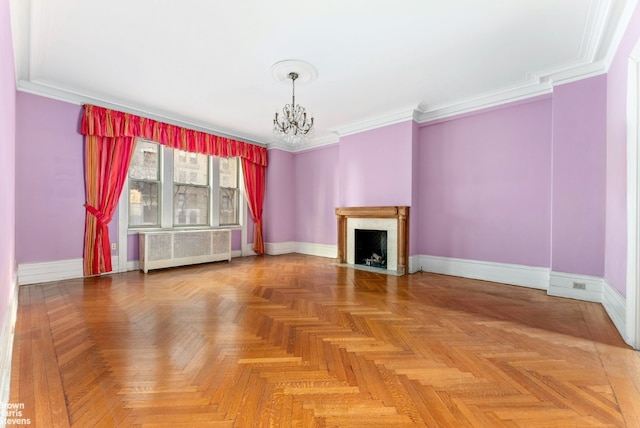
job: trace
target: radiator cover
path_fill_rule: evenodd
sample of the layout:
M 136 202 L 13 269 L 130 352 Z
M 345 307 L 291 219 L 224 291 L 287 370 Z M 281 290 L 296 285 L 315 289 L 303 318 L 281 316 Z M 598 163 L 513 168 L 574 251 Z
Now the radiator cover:
M 146 273 L 150 270 L 155 269 L 226 260 L 231 260 L 231 231 L 227 229 L 220 230 L 175 230 L 144 232 L 139 232 L 139 261 L 140 269 Z

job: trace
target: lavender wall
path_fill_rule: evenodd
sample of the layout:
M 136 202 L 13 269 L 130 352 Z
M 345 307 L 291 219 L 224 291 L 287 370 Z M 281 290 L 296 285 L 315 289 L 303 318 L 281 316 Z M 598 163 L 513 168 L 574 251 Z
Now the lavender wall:
M 16 276 L 15 239 L 15 181 L 16 115 L 15 100 L 16 96 L 13 53 L 10 22 L 9 4 L 8 0 L 1 0 L 0 5 L 0 202 L 0 327 L 4 332 L 4 322 L 7 317 L 9 300 Z
M 340 139 L 339 147 L 339 167 L 338 174 L 340 187 L 338 198 L 339 206 L 398 206 L 411 205 L 412 199 L 412 140 L 413 120 L 346 136 Z
M 628 58 L 633 49 L 640 39 L 640 4 L 636 9 L 632 17 L 607 74 L 607 88 L 606 183 L 606 214 L 605 259 L 604 276 L 607 282 L 626 297 L 626 276 L 627 214 L 626 195 L 627 189 L 626 164 L 627 160 L 626 153 L 626 117 Z
M 606 170 L 606 76 L 603 75 L 555 87 L 553 95 L 553 135 L 552 246 L 551 271 L 590 275 L 600 277 L 604 275 L 605 200 Z
M 276 149 L 268 150 L 269 162 L 267 169 L 265 196 L 263 211 L 263 231 L 265 243 L 278 243 L 295 241 L 296 220 L 295 209 L 295 194 L 294 157 L 292 153 Z M 251 234 L 247 239 L 253 243 L 253 238 Z
M 84 214 L 83 138 L 78 131 L 81 106 L 71 104 L 18 91 L 16 102 L 17 119 L 16 126 L 16 255 L 17 263 L 41 262 L 81 258 L 83 253 Z
M 334 208 L 338 206 L 338 162 L 339 150 L 338 145 L 331 145 L 323 148 L 302 152 L 295 155 L 294 159 L 295 165 L 294 169 L 295 179 L 295 216 L 297 220 L 295 232 L 295 241 L 300 242 L 333 245 L 337 245 L 337 222 Z
M 525 102 L 420 127 L 419 164 L 419 235 L 418 250 L 419 254 L 535 266 L 548 267 L 550 262 L 551 178 L 551 100 L 549 96 Z

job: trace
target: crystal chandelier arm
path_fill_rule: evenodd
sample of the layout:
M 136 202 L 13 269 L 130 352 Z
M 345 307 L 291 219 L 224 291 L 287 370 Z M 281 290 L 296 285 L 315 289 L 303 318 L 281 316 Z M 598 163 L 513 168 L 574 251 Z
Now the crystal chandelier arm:
M 281 116 L 276 112 L 273 122 L 273 130 L 279 137 L 291 144 L 301 141 L 301 139 L 312 131 L 314 120 L 312 116 L 309 121 L 305 107 L 295 104 L 295 80 L 300 76 L 295 72 L 290 72 L 288 76 L 292 81 L 292 103 L 284 106 Z

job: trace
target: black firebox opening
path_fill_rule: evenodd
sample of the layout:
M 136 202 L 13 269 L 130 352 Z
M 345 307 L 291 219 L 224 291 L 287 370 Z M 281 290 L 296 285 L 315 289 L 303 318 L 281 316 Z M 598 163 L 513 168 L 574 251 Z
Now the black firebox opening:
M 378 230 L 355 229 L 355 264 L 359 264 L 379 268 L 387 269 L 387 232 Z

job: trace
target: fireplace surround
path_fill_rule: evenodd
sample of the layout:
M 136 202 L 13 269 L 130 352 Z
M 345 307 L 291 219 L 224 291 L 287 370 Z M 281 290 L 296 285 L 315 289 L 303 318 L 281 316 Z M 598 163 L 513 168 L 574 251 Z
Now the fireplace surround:
M 337 220 L 338 238 L 337 259 L 338 263 L 353 265 L 355 257 L 355 229 L 362 229 L 383 230 L 387 232 L 387 246 L 388 252 L 387 269 L 403 276 L 408 268 L 409 230 L 409 206 L 377 206 L 375 207 L 339 207 L 335 209 Z

